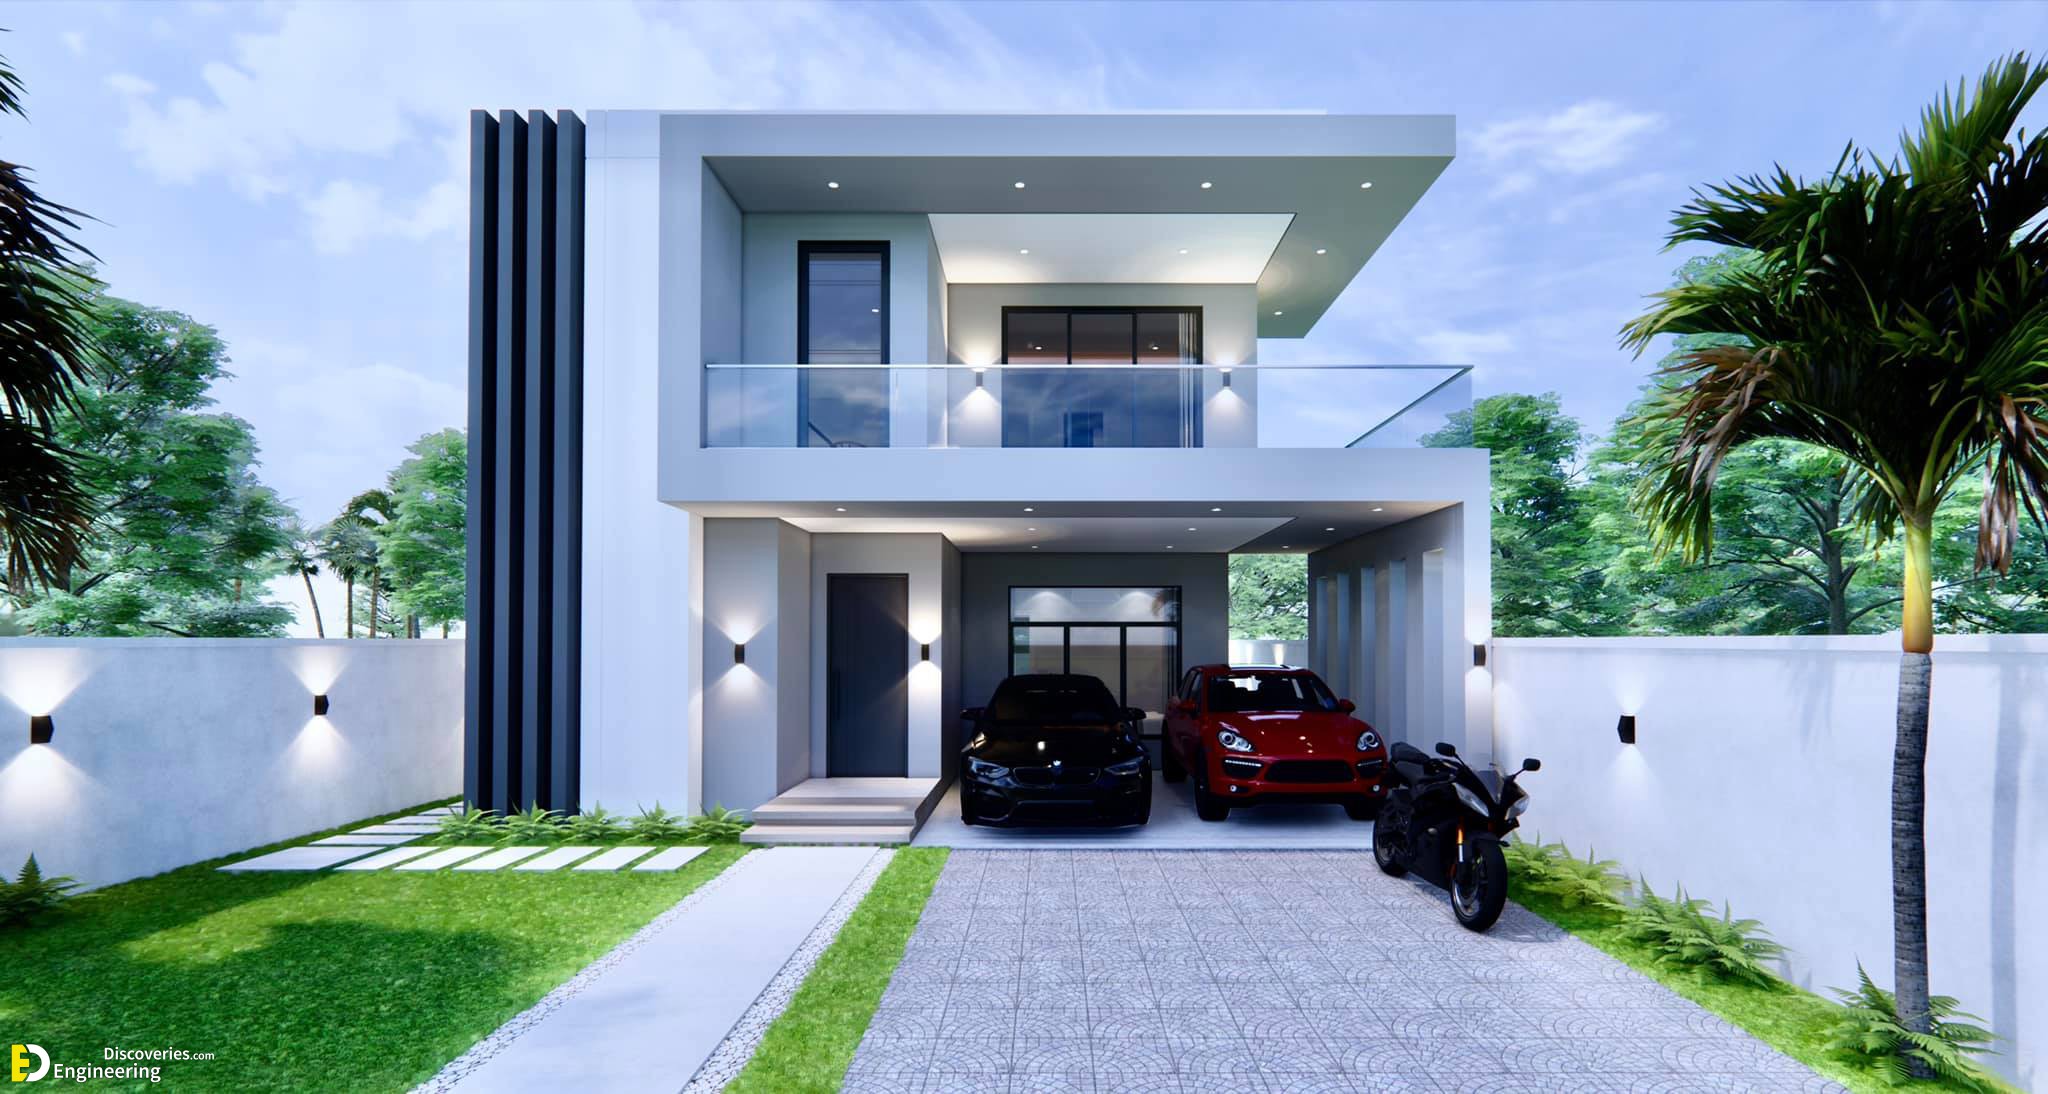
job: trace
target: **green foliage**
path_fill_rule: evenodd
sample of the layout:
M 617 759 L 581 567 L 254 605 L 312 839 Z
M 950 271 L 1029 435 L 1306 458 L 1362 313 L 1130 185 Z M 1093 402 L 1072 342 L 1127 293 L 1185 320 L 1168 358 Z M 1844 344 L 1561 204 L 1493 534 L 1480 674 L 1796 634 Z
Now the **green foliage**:
M 603 843 L 615 841 L 623 836 L 628 831 L 625 819 L 609 812 L 599 805 L 568 817 L 565 827 L 566 838 L 573 843 Z
M 1626 927 L 1629 937 L 1650 947 L 1662 962 L 1677 966 L 1698 967 L 1724 979 L 1744 982 L 1759 987 L 1774 987 L 1782 983 L 1764 964 L 1782 955 L 1784 947 L 1768 938 L 1756 919 L 1734 919 L 1725 906 L 1720 918 L 1711 914 L 1709 901 L 1688 898 L 1682 887 L 1670 901 L 1658 896 L 1645 883 L 1641 888 L 1639 903 L 1627 910 Z
M 1230 555 L 1228 569 L 1230 637 L 1244 639 L 1300 640 L 1307 637 L 1308 596 L 1306 555 L 1290 554 L 1254 555 Z
M 60 908 L 70 898 L 68 893 L 78 885 L 68 876 L 45 877 L 32 853 L 13 882 L 0 881 L 0 928 L 26 924 Z
M 684 818 L 666 811 L 657 801 L 652 808 L 644 810 L 628 824 L 631 837 L 635 842 L 658 843 L 682 842 L 689 834 Z
M 95 290 L 88 297 L 87 330 L 102 352 L 103 366 L 52 420 L 53 435 L 70 451 L 78 485 L 92 500 L 95 516 L 79 559 L 45 589 L 12 588 L 17 620 L 35 633 L 48 635 L 261 637 L 282 634 L 292 612 L 264 598 L 264 584 L 283 570 L 278 560 L 292 513 L 256 476 L 256 444 L 251 426 L 237 417 L 209 411 L 212 385 L 228 376 L 225 348 L 213 330 L 179 313 L 142 306 Z
M 436 832 L 437 838 L 450 844 L 469 844 L 495 842 L 502 833 L 502 822 L 496 810 L 467 808 L 461 812 L 444 815 Z
M 422 436 L 408 448 L 414 455 L 391 472 L 387 488 L 389 520 L 373 528 L 383 574 L 389 578 L 392 599 L 399 609 L 426 624 L 445 624 L 463 618 L 465 597 L 467 469 L 466 440 L 463 430 L 448 429 Z
M 1627 910 L 1622 898 L 1630 888 L 1626 877 L 1619 872 L 1619 864 L 1610 860 L 1597 860 L 1590 851 L 1584 861 L 1573 856 L 1563 843 L 1546 844 L 1517 840 L 1504 846 L 1511 872 L 1526 890 L 1550 896 L 1566 909 L 1588 909 L 1620 914 Z
M 510 813 L 505 817 L 499 831 L 500 841 L 509 844 L 547 844 L 559 841 L 565 832 L 565 823 L 561 811 L 543 809 L 537 803 L 523 811 Z
M 685 829 L 685 838 L 691 843 L 736 843 L 749 824 L 743 815 L 714 804 L 711 809 L 690 819 Z
M 1843 1006 L 1828 1042 L 1829 1049 L 1840 1056 L 1876 1070 L 1894 1084 L 1908 1081 L 1916 1061 L 1944 1083 L 1966 1090 L 1996 1091 L 2000 1084 L 1970 1057 L 1988 1052 L 1997 1037 L 1975 1023 L 1977 1017 L 1960 1011 L 1957 999 L 1940 995 L 1930 996 L 1931 1031 L 1917 1034 L 1898 1023 L 1897 1004 L 1893 994 L 1877 986 L 1858 962 L 1859 986 L 1857 990 L 1833 989 Z

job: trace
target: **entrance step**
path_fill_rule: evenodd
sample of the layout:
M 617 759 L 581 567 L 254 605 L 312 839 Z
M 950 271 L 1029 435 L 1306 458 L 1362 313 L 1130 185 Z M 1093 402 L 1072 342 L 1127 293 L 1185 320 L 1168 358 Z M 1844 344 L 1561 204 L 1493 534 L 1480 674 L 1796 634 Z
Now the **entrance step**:
M 742 833 L 742 843 L 757 845 L 828 844 L 884 844 L 909 843 L 916 827 L 913 823 L 875 825 L 871 824 L 813 824 L 756 823 Z
M 921 801 L 915 798 L 892 801 L 832 802 L 784 796 L 758 807 L 751 812 L 751 819 L 755 825 L 913 825 L 917 823 L 917 809 Z

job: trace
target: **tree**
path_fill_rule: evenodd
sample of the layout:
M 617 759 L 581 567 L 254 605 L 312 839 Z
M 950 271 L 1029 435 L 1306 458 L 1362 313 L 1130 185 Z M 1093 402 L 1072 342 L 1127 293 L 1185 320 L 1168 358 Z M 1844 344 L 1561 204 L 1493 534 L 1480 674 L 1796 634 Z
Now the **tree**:
M 344 583 L 345 625 L 344 637 L 355 638 L 356 598 L 356 582 L 360 579 L 368 579 L 375 573 L 377 548 L 374 536 L 367 524 L 344 513 L 323 527 L 319 533 L 319 557 L 321 562 Z
M 1635 422 L 1660 460 L 1635 499 L 1663 548 L 1702 558 L 1712 544 L 1717 474 L 1733 449 L 1765 439 L 1788 439 L 1832 451 L 1849 464 L 1850 521 L 1875 539 L 1902 538 L 1902 652 L 1898 685 L 1891 815 L 1897 1000 L 1901 1025 L 1924 1034 L 1930 1027 L 1927 956 L 1924 776 L 1934 633 L 1933 548 L 1936 518 L 1965 475 L 1981 474 L 1985 483 L 1973 560 L 1976 569 L 2010 572 L 2022 510 L 2038 523 L 2048 502 L 2048 207 L 2048 140 L 2014 132 L 2019 114 L 2048 79 L 2048 70 L 2017 54 L 1991 65 L 1973 91 L 1960 86 L 1923 112 L 1919 135 L 1902 136 L 1900 156 L 1884 161 L 1851 145 L 1828 176 L 1810 183 L 1782 169 L 1717 185 L 1676 213 L 1670 244 L 1697 242 L 1747 251 L 1750 260 L 1729 276 L 1669 288 L 1621 336 L 1638 353 L 1662 335 L 1718 334 L 1729 342 L 1685 353 L 1665 371 L 1670 383 Z
M 291 612 L 251 592 L 280 571 L 277 561 L 290 511 L 255 475 L 257 447 L 249 424 L 230 415 L 208 412 L 211 384 L 227 376 L 225 349 L 212 329 L 176 312 L 154 309 L 104 294 L 94 285 L 86 297 L 85 335 L 100 348 L 104 365 L 52 419 L 52 436 L 69 454 L 76 480 L 94 512 L 84 548 L 43 587 L 11 590 L 20 621 L 39 634 L 119 636 L 154 634 L 229 637 L 281 635 Z
M 1491 450 L 1492 544 L 1495 633 L 1506 636 L 1581 635 L 1610 633 L 1613 605 L 1582 492 L 1582 475 L 1575 465 L 1582 436 L 1579 423 L 1563 412 L 1558 395 L 1502 394 L 1478 400 L 1471 409 L 1453 413 L 1444 427 L 1422 438 L 1424 447 L 1479 447 Z
M 284 543 L 280 550 L 279 557 L 287 572 L 296 574 L 302 578 L 315 625 L 317 637 L 324 638 L 324 624 L 312 579 L 319 573 L 320 542 L 316 535 L 295 518 L 284 527 Z
M 415 455 L 392 470 L 386 491 L 391 508 L 391 520 L 373 529 L 384 571 L 390 575 L 393 599 L 416 621 L 443 626 L 463 617 L 465 608 L 467 464 L 466 439 L 463 430 L 453 428 L 425 435 L 407 449 Z
M 70 404 L 75 388 L 93 374 L 96 354 L 88 327 L 90 280 L 82 268 L 93 256 L 70 238 L 80 213 L 42 198 L 30 184 L 26 168 L 0 160 L 0 540 L 5 566 L 0 583 L 25 596 L 31 584 L 65 583 L 92 516 L 91 499 L 53 431 L 56 416 Z M 0 57 L 0 113 L 25 118 L 21 82 L 5 59 Z
M 1244 554 L 1230 556 L 1228 566 L 1230 634 L 1232 638 L 1298 640 L 1306 638 L 1308 613 L 1306 556 L 1290 554 Z
M 389 494 L 379 488 L 361 493 L 350 499 L 336 522 L 351 522 L 361 530 L 361 542 L 366 552 L 361 561 L 365 571 L 357 576 L 365 577 L 368 602 L 369 637 L 375 639 L 380 628 L 379 600 L 388 585 L 382 571 L 382 560 L 379 548 L 379 529 L 388 523 L 394 508 Z

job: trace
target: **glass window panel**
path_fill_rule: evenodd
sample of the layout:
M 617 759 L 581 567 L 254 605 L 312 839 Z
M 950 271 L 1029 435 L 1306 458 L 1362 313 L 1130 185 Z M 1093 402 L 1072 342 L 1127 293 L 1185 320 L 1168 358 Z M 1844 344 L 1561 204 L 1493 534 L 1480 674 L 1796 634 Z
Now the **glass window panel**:
M 1011 651 L 1011 671 L 1013 675 L 1034 674 L 1056 674 L 1064 671 L 1064 628 L 1056 626 L 1016 626 L 1012 628 Z
M 1068 629 L 1069 653 L 1069 672 L 1098 678 L 1121 701 L 1120 672 L 1122 628 L 1111 626 L 1076 626 Z
M 807 251 L 806 286 L 806 363 L 820 364 L 872 364 L 884 362 L 883 335 L 885 321 L 883 293 L 884 255 L 878 251 L 851 252 Z
M 1196 333 L 1197 315 L 1192 312 L 1141 312 L 1135 316 L 1137 339 L 1136 352 L 1139 363 L 1157 364 L 1198 363 L 1199 357 Z
M 1078 365 L 1095 364 L 1133 364 L 1133 315 L 1129 313 L 1076 312 L 1071 315 L 1071 362 Z
M 1147 732 L 1157 731 L 1155 720 L 1162 718 L 1170 700 L 1177 658 L 1177 628 L 1159 627 L 1130 627 L 1125 629 L 1125 678 L 1122 698 L 1125 705 L 1139 707 L 1147 712 Z
M 1012 364 L 1067 363 L 1067 314 L 1063 312 L 1036 312 L 1014 311 L 1006 314 L 1005 361 Z
M 1011 589 L 1011 613 L 1013 622 L 1026 623 L 1064 622 L 1115 623 L 1149 623 L 1178 622 L 1178 591 L 1169 587 L 1016 587 Z

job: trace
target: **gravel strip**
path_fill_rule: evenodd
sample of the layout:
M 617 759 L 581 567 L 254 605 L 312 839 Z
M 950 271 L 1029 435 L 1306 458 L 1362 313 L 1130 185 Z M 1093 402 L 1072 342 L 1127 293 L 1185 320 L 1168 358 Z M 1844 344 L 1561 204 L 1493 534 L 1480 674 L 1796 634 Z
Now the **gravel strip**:
M 618 945 L 472 1047 L 415 1090 L 415 1094 L 437 1094 L 454 1089 L 469 1072 L 482 1065 L 528 1030 L 547 1018 L 557 1008 L 577 994 L 716 889 L 747 868 L 758 858 L 750 853 L 705 882 Z
M 776 1019 L 784 1012 L 820 957 L 833 941 L 893 857 L 893 849 L 882 849 L 875 855 L 744 1014 L 682 1090 L 682 1094 L 716 1094 L 743 1070 Z

